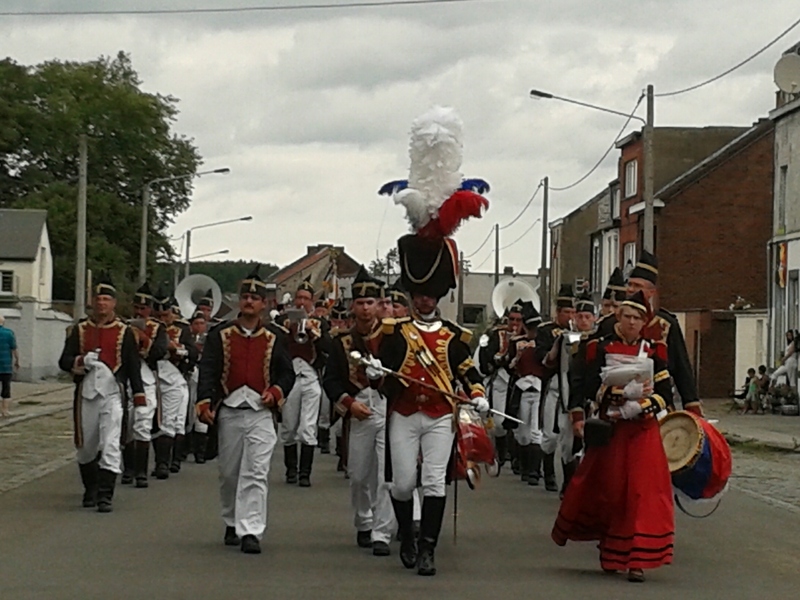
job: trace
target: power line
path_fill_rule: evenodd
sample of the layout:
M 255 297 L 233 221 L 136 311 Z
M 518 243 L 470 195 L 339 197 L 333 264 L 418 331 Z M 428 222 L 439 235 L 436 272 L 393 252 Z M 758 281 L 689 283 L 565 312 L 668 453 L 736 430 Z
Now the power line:
M 294 11 L 328 9 L 345 9 L 369 7 L 414 6 L 433 4 L 451 4 L 486 1 L 484 0 L 390 0 L 383 2 L 372 0 L 366 0 L 362 2 L 326 2 L 311 4 L 228 7 L 191 8 L 181 9 L 131 9 L 109 10 L 79 10 L 57 11 L 0 11 L 0 16 L 10 17 L 19 16 L 65 16 L 146 15 L 210 14 L 285 11 Z
M 491 236 L 494 231 L 494 227 L 492 227 L 489 231 L 485 239 L 484 240 L 476 250 L 469 254 L 464 256 L 465 260 L 466 258 L 470 258 L 479 252 L 485 245 L 491 237 Z
M 504 250 L 514 245 L 523 239 L 533 228 L 537 223 L 541 222 L 541 218 L 537 218 L 529 227 L 525 232 L 520 235 L 517 239 L 510 243 L 505 246 L 501 247 L 500 250 Z
M 494 252 L 494 250 L 492 250 L 482 262 L 476 266 L 473 270 L 476 271 L 482 267 L 485 264 L 487 260 L 493 256 Z
M 589 171 L 576 181 L 569 185 L 561 187 L 549 187 L 550 191 L 565 191 L 575 187 L 583 182 L 597 170 L 616 146 L 616 144 L 633 118 L 645 95 L 641 93 L 634 107 L 618 134 L 617 134 L 609 147 L 601 157 Z
M 693 91 L 717 81 L 740 68 L 759 56 L 774 45 L 799 25 L 800 25 L 800 17 L 780 34 L 766 45 L 739 63 L 717 75 L 709 79 L 694 85 L 681 89 L 669 92 L 655 94 L 656 97 L 667 97 L 674 96 Z
M 505 225 L 499 227 L 500 230 L 504 230 L 511 226 L 519 220 L 531 205 L 538 192 L 543 186 L 543 182 L 541 180 L 536 189 L 522 210 L 512 221 Z

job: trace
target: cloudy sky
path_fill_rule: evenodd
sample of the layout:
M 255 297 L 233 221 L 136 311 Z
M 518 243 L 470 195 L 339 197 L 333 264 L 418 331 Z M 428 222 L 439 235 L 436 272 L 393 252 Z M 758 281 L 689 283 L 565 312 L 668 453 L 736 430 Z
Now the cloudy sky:
M 384 181 L 407 176 L 408 127 L 413 118 L 435 103 L 454 106 L 465 121 L 464 175 L 486 178 L 492 185 L 490 210 L 484 219 L 467 224 L 455 237 L 467 256 L 481 244 L 494 223 L 506 224 L 516 216 L 546 174 L 554 187 L 569 184 L 588 171 L 615 138 L 625 119 L 551 101 L 528 99 L 531 87 L 628 111 L 646 83 L 654 83 L 657 93 L 681 88 L 715 75 L 757 50 L 800 16 L 797 0 L 558 0 L 476 0 L 464 4 L 157 16 L 0 17 L 0 53 L 27 65 L 50 59 L 84 60 L 129 51 L 146 89 L 180 98 L 177 131 L 194 138 L 208 168 L 231 167 L 231 175 L 205 177 L 197 182 L 191 208 L 177 220 L 172 230 L 177 236 L 190 226 L 251 214 L 253 222 L 195 232 L 192 255 L 228 248 L 230 257 L 285 263 L 304 253 L 307 244 L 327 242 L 345 245 L 349 253 L 365 262 L 385 253 L 406 230 L 403 210 L 375 192 Z M 696 92 L 656 101 L 656 125 L 746 125 L 765 115 L 774 103 L 773 66 L 782 51 L 800 39 L 800 27 L 772 49 L 725 79 Z M 307 4 L 314 0 L 0 0 L 0 10 L 144 9 Z M 615 176 L 616 157 L 614 152 L 589 180 L 569 191 L 551 194 L 550 219 L 562 216 L 592 196 Z M 538 224 L 521 241 L 501 252 L 501 264 L 531 273 L 539 266 L 541 229 Z M 501 246 L 514 242 L 541 214 L 541 194 L 519 221 L 502 232 Z M 473 268 L 492 269 L 491 243 L 472 256 Z

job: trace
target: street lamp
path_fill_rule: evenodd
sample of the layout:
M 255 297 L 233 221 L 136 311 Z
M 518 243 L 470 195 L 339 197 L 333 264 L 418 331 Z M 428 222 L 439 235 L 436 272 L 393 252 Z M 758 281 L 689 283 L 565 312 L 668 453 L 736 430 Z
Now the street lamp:
M 184 277 L 188 277 L 190 274 L 190 260 L 191 234 L 193 230 L 237 222 L 244 221 L 250 221 L 254 218 L 248 215 L 240 218 L 230 219 L 210 223 L 197 226 L 187 229 L 185 234 L 186 238 L 185 259 Z
M 143 284 L 146 279 L 147 257 L 148 233 L 149 226 L 148 213 L 150 198 L 151 186 L 157 183 L 199 177 L 210 174 L 226 174 L 230 172 L 229 168 L 225 167 L 192 174 L 187 174 L 154 179 L 146 183 L 142 190 L 142 221 L 140 245 L 139 278 L 139 285 Z
M 646 89 L 647 111 L 647 116 L 646 120 L 640 117 L 605 107 L 555 95 L 550 93 L 534 89 L 530 93 L 530 97 L 534 99 L 553 99 L 610 114 L 636 119 L 643 123 L 643 134 L 642 138 L 643 146 L 644 178 L 644 231 L 643 248 L 649 252 L 654 252 L 654 172 L 653 149 L 654 105 L 654 85 L 647 85 Z
M 218 255 L 223 255 L 229 253 L 229 249 L 225 249 L 214 252 L 206 253 L 199 255 L 197 255 L 190 258 L 195 261 L 201 258 L 205 258 Z

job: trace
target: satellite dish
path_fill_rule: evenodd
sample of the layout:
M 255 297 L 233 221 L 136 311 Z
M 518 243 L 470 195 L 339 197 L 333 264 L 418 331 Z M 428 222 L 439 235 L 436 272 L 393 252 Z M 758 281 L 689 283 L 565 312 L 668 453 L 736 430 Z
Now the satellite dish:
M 774 70 L 774 80 L 778 88 L 783 92 L 791 94 L 795 94 L 800 93 L 800 55 L 796 54 L 786 54 L 776 64 Z

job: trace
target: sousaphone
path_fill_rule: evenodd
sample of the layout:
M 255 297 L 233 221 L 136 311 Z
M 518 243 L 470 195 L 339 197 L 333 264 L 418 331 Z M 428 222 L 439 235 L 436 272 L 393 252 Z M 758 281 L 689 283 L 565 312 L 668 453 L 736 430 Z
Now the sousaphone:
M 491 299 L 492 307 L 497 317 L 501 318 L 510 306 L 519 299 L 532 302 L 537 310 L 537 312 L 540 308 L 540 300 L 537 291 L 539 286 L 533 287 L 523 280 L 516 278 L 509 278 L 501 281 L 495 286 L 492 292 Z
M 211 314 L 212 318 L 220 309 L 222 302 L 222 293 L 218 284 L 211 277 L 201 274 L 194 274 L 183 279 L 176 288 L 174 296 L 178 303 L 182 314 L 186 318 L 191 318 L 195 311 L 200 300 L 211 290 L 211 295 L 213 299 L 213 305 Z

